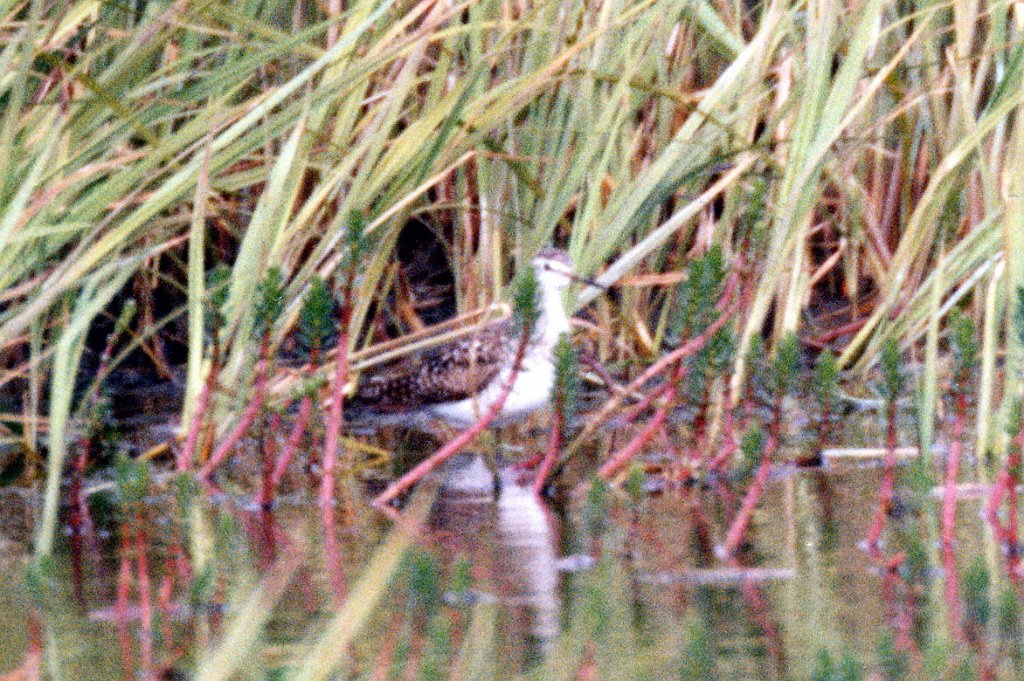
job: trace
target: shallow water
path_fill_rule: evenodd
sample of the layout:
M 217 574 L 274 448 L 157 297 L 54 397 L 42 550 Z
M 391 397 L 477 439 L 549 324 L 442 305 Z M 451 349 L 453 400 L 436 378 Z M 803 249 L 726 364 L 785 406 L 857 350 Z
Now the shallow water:
M 582 482 L 563 486 L 553 501 L 537 498 L 508 465 L 495 475 L 485 456 L 465 453 L 424 484 L 437 494 L 413 554 L 436 574 L 436 603 L 420 612 L 414 575 L 395 582 L 366 636 L 353 648 L 356 678 L 388 659 L 409 662 L 392 647 L 422 664 L 429 646 L 438 611 L 447 613 L 451 649 L 468 630 L 469 612 L 492 606 L 496 633 L 489 639 L 490 677 L 511 678 L 563 657 L 594 668 L 597 678 L 617 678 L 616 660 L 637 657 L 629 672 L 636 678 L 662 678 L 670 672 L 693 679 L 704 655 L 719 679 L 810 679 L 820 667 L 820 653 L 856 660 L 869 672 L 887 667 L 886 641 L 893 641 L 911 669 L 924 670 L 937 640 L 971 644 L 943 658 L 947 669 L 991 656 L 995 668 L 1017 678 L 1012 657 L 991 652 L 1000 640 L 991 623 L 950 619 L 937 541 L 939 500 L 926 488 L 913 492 L 906 469 L 900 489 L 902 516 L 889 519 L 885 555 L 907 554 L 910 558 L 890 575 L 861 546 L 875 510 L 881 470 L 876 463 L 832 464 L 828 469 L 777 466 L 753 517 L 738 567 L 715 558 L 747 485 L 725 480 L 698 486 L 648 484 L 659 491 L 634 500 L 615 490 L 595 502 Z M 241 460 L 224 484 L 228 496 L 204 500 L 190 513 L 182 513 L 160 474 L 141 514 L 154 604 L 162 586 L 169 595 L 156 611 L 155 668 L 187 670 L 193 645 L 207 637 L 211 642 L 274 562 L 308 544 L 308 553 L 268 624 L 268 648 L 246 678 L 261 678 L 332 609 L 336 592 L 349 590 L 391 523 L 366 505 L 369 488 L 348 483 L 349 507 L 328 543 L 315 505 L 312 478 L 297 467 L 273 514 L 260 513 L 249 501 L 259 462 Z M 74 547 L 66 536 L 40 609 L 42 620 L 61 642 L 65 678 L 121 678 L 127 626 L 136 665 L 141 645 L 137 582 L 127 613 L 114 608 L 121 547 L 116 539 L 120 521 L 103 480 L 90 480 L 95 533 Z M 0 672 L 16 668 L 25 655 L 29 595 L 24 578 L 35 508 L 33 497 L 23 491 L 0 491 Z M 974 498 L 958 503 L 956 557 L 958 572 L 981 569 L 989 578 L 985 599 L 1011 592 L 1004 563 Z M 212 543 L 203 549 L 215 577 L 198 612 L 177 566 L 198 522 Z M 846 420 L 841 445 L 879 445 L 880 425 L 872 414 Z M 620 435 L 604 433 L 572 469 L 587 470 Z M 815 445 L 813 437 L 792 435 L 786 458 L 806 457 Z M 586 630 L 584 603 L 596 603 L 605 624 Z M 567 652 L 579 631 L 586 631 L 585 646 L 576 658 Z M 460 569 L 471 577 L 471 587 L 457 585 Z

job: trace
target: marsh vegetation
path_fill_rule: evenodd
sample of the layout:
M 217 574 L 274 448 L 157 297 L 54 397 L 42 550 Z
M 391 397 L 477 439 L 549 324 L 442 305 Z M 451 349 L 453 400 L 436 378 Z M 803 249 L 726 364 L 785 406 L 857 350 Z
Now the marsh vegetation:
M 665 0 L 562 2 L 398 2 L 394 0 L 98 3 L 6 2 L 0 16 L 0 565 L 4 565 L 1 670 L 14 678 L 578 678 L 1009 679 L 1021 676 L 1019 492 L 1024 331 L 1024 45 L 1020 4 Z M 552 407 L 495 436 L 347 428 L 344 410 L 361 373 L 508 314 L 529 330 L 533 300 L 520 274 L 541 246 L 566 248 L 577 272 L 610 287 L 572 289 L 573 334 L 559 347 Z M 414 485 L 386 486 L 433 452 L 457 456 Z M 457 483 L 481 468 L 498 476 L 502 493 L 469 495 Z

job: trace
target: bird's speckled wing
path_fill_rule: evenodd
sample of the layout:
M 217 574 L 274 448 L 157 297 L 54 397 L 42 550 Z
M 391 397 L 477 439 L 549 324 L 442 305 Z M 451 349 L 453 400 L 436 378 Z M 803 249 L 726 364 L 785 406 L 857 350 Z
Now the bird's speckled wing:
M 506 320 L 486 326 L 473 334 L 373 370 L 362 377 L 354 399 L 377 412 L 394 412 L 417 409 L 428 404 L 460 400 L 475 395 L 496 377 L 503 366 L 510 362 L 515 351 L 516 341 L 513 325 Z

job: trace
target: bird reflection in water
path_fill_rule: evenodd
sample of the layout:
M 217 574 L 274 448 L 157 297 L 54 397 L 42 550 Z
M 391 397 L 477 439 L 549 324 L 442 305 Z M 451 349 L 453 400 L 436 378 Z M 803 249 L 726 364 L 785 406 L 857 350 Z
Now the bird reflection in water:
M 554 517 L 528 485 L 517 482 L 515 471 L 500 471 L 497 481 L 478 454 L 466 454 L 455 458 L 442 469 L 440 490 L 431 515 L 431 524 L 448 555 L 464 554 L 470 557 L 482 597 L 494 596 L 499 602 L 498 651 L 503 671 L 521 671 L 541 661 L 551 650 L 560 632 L 560 602 L 558 560 L 558 539 Z

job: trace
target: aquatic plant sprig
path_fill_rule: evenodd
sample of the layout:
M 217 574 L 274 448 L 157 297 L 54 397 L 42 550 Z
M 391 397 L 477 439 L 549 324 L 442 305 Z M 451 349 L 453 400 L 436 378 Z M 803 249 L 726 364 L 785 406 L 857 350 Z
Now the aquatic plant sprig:
M 745 535 L 771 470 L 771 462 L 779 441 L 769 432 L 766 438 L 760 426 L 755 426 L 746 433 L 740 445 L 746 467 L 752 467 L 757 460 L 757 467 L 752 481 L 736 514 L 731 523 L 725 539 L 714 551 L 719 559 L 730 563 L 736 560 L 735 554 Z
M 712 334 L 706 346 L 696 353 L 689 361 L 691 368 L 688 374 L 688 388 L 691 399 L 695 400 L 697 411 L 693 421 L 694 444 L 692 450 L 694 460 L 703 460 L 706 464 L 708 457 L 707 439 L 709 434 L 709 411 L 716 401 L 712 393 L 716 378 L 723 376 L 727 368 L 732 362 L 736 344 L 733 330 L 727 326 L 723 326 Z M 731 401 L 722 406 L 725 413 L 725 430 L 732 428 Z M 725 433 L 725 439 L 733 438 L 733 433 Z
M 271 359 L 270 355 L 274 327 L 284 308 L 284 283 L 280 268 L 270 266 L 257 287 L 257 299 L 255 305 L 255 321 L 254 330 L 259 344 L 258 357 L 254 368 L 253 393 L 237 424 L 217 447 L 198 473 L 200 480 L 209 480 L 216 468 L 223 462 L 249 429 L 255 422 L 265 403 L 267 376 Z
M 227 320 L 225 316 L 225 311 L 230 290 L 231 276 L 231 267 L 225 263 L 218 263 L 208 273 L 206 279 L 206 289 L 208 293 L 208 314 L 203 316 L 206 323 L 206 330 L 215 349 L 220 347 L 219 333 L 226 328 Z
M 814 394 L 820 406 L 818 425 L 818 450 L 823 449 L 832 432 L 832 421 L 837 398 L 839 369 L 837 356 L 830 349 L 826 349 L 819 354 L 815 367 L 813 382 L 813 388 Z
M 977 337 L 977 330 L 971 317 L 955 307 L 950 313 L 948 319 L 948 325 L 950 332 L 951 347 L 956 364 L 954 379 L 962 383 L 976 369 L 979 359 L 979 347 Z M 969 386 L 963 385 L 964 390 Z
M 702 256 L 691 261 L 687 267 L 686 276 L 677 288 L 672 326 L 678 338 L 688 338 L 700 335 L 714 320 L 715 304 L 719 299 L 725 279 L 724 261 L 721 248 L 715 244 Z M 729 333 L 723 328 L 712 334 L 705 346 L 695 353 L 687 360 L 691 366 L 688 372 L 689 391 L 696 397 L 696 402 L 703 411 L 707 401 L 707 390 L 713 374 L 726 362 L 731 351 Z M 703 424 L 703 413 L 696 419 Z
M 582 383 L 580 377 L 580 367 L 579 354 L 572 345 L 567 335 L 563 334 L 554 348 L 555 368 L 555 402 L 561 417 L 561 429 L 563 437 L 578 413 L 580 406 L 579 401 L 582 396 Z
M 958 480 L 968 413 L 968 392 L 978 359 L 978 347 L 974 325 L 970 318 L 955 308 L 950 314 L 948 320 L 951 344 L 955 361 L 952 380 L 953 423 L 950 435 L 949 454 L 946 458 L 945 487 L 940 527 L 941 540 L 944 557 L 952 566 L 953 562 L 954 522 L 958 494 L 956 485 Z M 950 608 L 956 608 L 959 600 L 955 593 L 949 594 Z M 955 575 L 947 581 L 947 589 L 955 588 Z
M 739 443 L 740 461 L 736 474 L 740 477 L 746 477 L 752 474 L 763 458 L 768 440 L 768 435 L 765 430 L 760 424 L 755 422 L 744 433 Z
M 741 298 L 738 294 L 739 284 L 739 268 L 737 267 L 729 278 L 721 299 L 713 306 L 720 314 L 703 332 L 661 358 L 630 383 L 621 394 L 610 399 L 575 439 L 573 444 L 577 445 L 592 432 L 621 405 L 622 396 L 641 389 L 650 379 L 671 367 L 673 372 L 665 379 L 668 386 L 665 390 L 662 403 L 641 432 L 619 450 L 611 454 L 600 468 L 597 475 L 606 481 L 616 475 L 642 448 L 665 422 L 680 386 L 688 370 L 688 365 L 684 360 L 702 349 L 717 332 L 733 319 L 733 315 L 738 308 Z
M 772 365 L 773 398 L 772 421 L 769 427 L 770 437 L 777 439 L 781 436 L 784 399 L 794 392 L 798 378 L 800 355 L 799 341 L 795 332 L 790 332 L 783 336 L 775 348 L 775 355 Z
M 567 335 L 563 334 L 554 348 L 555 370 L 555 381 L 552 398 L 554 406 L 551 431 L 544 456 L 533 483 L 534 492 L 541 493 L 561 451 L 561 447 L 566 438 L 566 432 L 576 414 L 580 393 L 579 362 L 577 353 L 570 343 Z
M 882 394 L 887 403 L 896 403 L 902 394 L 905 384 L 905 378 L 902 368 L 901 355 L 898 342 L 892 339 L 885 341 L 880 354 L 880 362 L 883 380 L 882 385 Z
M 661 357 L 626 386 L 621 394 L 632 394 L 640 390 L 650 381 L 672 367 L 679 361 L 691 356 L 705 346 L 712 335 L 734 318 L 731 316 L 738 310 L 741 300 L 739 292 L 742 262 L 736 262 L 733 267 L 733 271 L 727 282 L 720 299 L 714 304 L 713 309 L 720 314 L 702 333 Z M 602 410 L 602 415 L 607 416 L 604 411 L 617 409 L 622 402 L 612 399 Z
M 978 639 L 984 638 L 986 629 L 989 625 L 992 613 L 990 578 L 989 570 L 983 557 L 978 556 L 969 564 L 964 572 L 963 583 L 963 593 L 965 625 Z
M 723 252 L 718 244 L 711 246 L 704 255 L 691 261 L 687 269 L 687 276 L 677 289 L 674 326 L 680 337 L 691 337 L 700 333 L 713 321 L 715 304 L 719 300 L 726 277 Z
M 834 661 L 830 653 L 823 649 L 818 652 L 815 667 L 811 677 L 811 681 L 859 681 L 864 678 L 864 671 L 862 665 L 855 659 L 846 655 L 842 656 L 838 662 Z
M 748 471 L 754 464 L 754 456 L 760 455 L 752 481 L 721 545 L 716 548 L 716 555 L 722 560 L 729 562 L 736 561 L 735 553 L 747 531 L 754 510 L 758 504 L 772 467 L 772 460 L 780 442 L 783 399 L 795 389 L 799 366 L 800 348 L 796 333 L 790 333 L 782 337 L 776 348 L 773 364 L 773 379 L 774 389 L 772 418 L 766 439 L 759 433 L 760 427 L 753 428 L 745 435 L 740 447 L 745 467 Z
M 200 390 L 189 423 L 189 428 L 175 459 L 175 469 L 177 473 L 183 473 L 189 470 L 196 459 L 196 451 L 206 414 L 216 386 L 222 363 L 222 349 L 221 332 L 226 323 L 224 311 L 227 300 L 231 270 L 225 263 L 218 263 L 206 276 L 206 290 L 208 294 L 209 313 L 203 316 L 206 332 L 210 340 L 210 351 L 209 366 L 206 377 Z
M 310 281 L 309 288 L 304 298 L 299 320 L 299 330 L 301 339 L 310 352 L 310 363 L 316 365 L 333 326 L 332 316 L 334 311 L 334 302 L 327 284 L 321 277 L 314 275 Z
M 256 300 L 254 312 L 254 340 L 260 344 L 261 354 L 268 354 L 274 328 L 284 309 L 284 283 L 280 268 L 272 265 L 267 271 L 264 277 L 258 282 L 255 295 Z
M 1024 286 L 1018 286 L 1015 292 L 1016 304 L 1013 313 L 1013 329 L 1017 336 L 1020 343 L 1024 344 Z
M 138 309 L 134 298 L 125 301 L 101 352 L 95 378 L 87 393 L 80 403 L 78 411 L 83 420 L 77 440 L 77 449 L 71 468 L 70 495 L 70 524 L 73 541 L 93 529 L 83 490 L 83 481 L 91 459 L 94 441 L 101 430 L 112 422 L 110 401 L 102 395 L 103 383 L 109 372 L 114 348 L 120 338 L 128 329 Z
M 155 676 L 153 597 L 150 578 L 147 539 L 145 528 L 145 498 L 150 492 L 150 463 L 120 455 L 114 464 L 114 479 L 121 515 L 119 527 L 120 563 L 115 611 L 119 632 L 119 639 L 126 669 L 134 667 L 128 615 L 132 579 L 133 575 L 138 600 L 140 665 L 144 675 Z
M 310 353 L 309 365 L 311 374 L 315 375 L 320 363 L 323 349 L 331 330 L 334 300 L 324 280 L 318 276 L 313 276 L 308 291 L 304 298 L 299 320 L 299 332 Z M 274 496 L 282 481 L 289 465 L 298 449 L 309 423 L 312 414 L 314 390 L 307 388 L 302 393 L 297 414 L 285 446 L 276 460 L 268 481 L 263 485 L 258 502 L 262 508 L 268 509 L 272 506 Z
M 799 376 L 798 372 L 799 368 L 800 353 L 799 340 L 794 332 L 789 332 L 783 336 L 776 346 L 772 373 L 776 397 L 790 395 L 794 390 Z
M 880 355 L 882 378 L 882 392 L 885 400 L 886 438 L 885 446 L 886 450 L 884 471 L 880 487 L 879 499 L 873 521 L 865 540 L 865 545 L 870 555 L 877 560 L 883 559 L 879 544 L 892 503 L 894 493 L 896 460 L 898 403 L 905 385 L 905 379 L 901 364 L 901 355 L 898 341 L 889 338 L 883 346 Z
M 338 338 L 335 355 L 335 369 L 331 386 L 331 401 L 326 417 L 319 503 L 326 527 L 332 522 L 332 510 L 334 503 L 335 480 L 345 397 L 345 389 L 349 374 L 349 345 L 353 303 L 353 292 L 362 253 L 367 249 L 366 218 L 361 212 L 353 211 L 347 215 L 345 237 L 346 249 L 342 263 L 340 301 L 340 310 L 338 322 Z M 318 306 L 323 304 L 319 301 L 314 301 Z
M 528 336 L 532 329 L 539 319 L 541 314 L 539 299 L 540 290 L 535 271 L 532 267 L 524 267 L 517 275 L 513 284 L 513 315 L 517 325 L 519 334 Z

